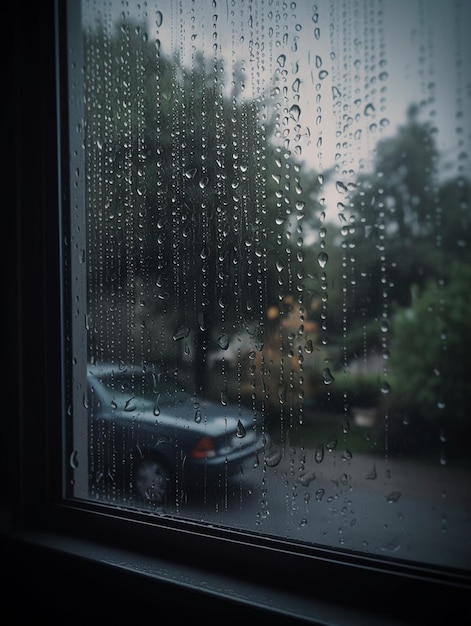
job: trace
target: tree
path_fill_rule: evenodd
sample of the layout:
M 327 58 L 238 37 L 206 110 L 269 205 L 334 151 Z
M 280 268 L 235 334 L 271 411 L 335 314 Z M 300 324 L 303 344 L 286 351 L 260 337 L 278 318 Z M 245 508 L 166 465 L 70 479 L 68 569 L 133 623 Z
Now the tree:
M 397 310 L 393 320 L 393 336 L 390 361 L 393 384 L 392 401 L 396 408 L 410 414 L 419 416 L 442 426 L 465 426 L 469 434 L 471 425 L 469 421 L 469 392 L 471 377 L 466 364 L 469 360 L 469 352 L 471 345 L 471 319 L 469 313 L 470 302 L 469 289 L 471 282 L 471 266 L 455 262 L 451 268 L 446 282 L 430 280 L 423 290 L 416 289 L 411 306 Z
M 465 244 L 469 229 L 469 207 L 471 203 L 471 184 L 463 176 L 443 182 L 439 172 L 440 155 L 436 147 L 432 129 L 429 123 L 420 121 L 418 107 L 410 106 L 406 123 L 396 134 L 377 143 L 373 172 L 358 176 L 349 206 L 355 218 L 354 232 L 347 239 L 355 259 L 352 283 L 346 285 L 348 317 L 351 332 L 347 339 L 349 359 L 359 351 L 367 333 L 368 350 L 380 348 L 380 323 L 385 312 L 389 316 L 391 311 L 398 307 L 410 307 L 413 289 L 421 288 L 432 279 L 439 280 L 454 261 L 470 262 L 469 247 Z
M 280 291 L 278 265 L 282 264 L 292 277 L 296 263 L 296 223 L 303 210 L 318 210 L 310 200 L 318 188 L 317 177 L 311 172 L 300 185 L 298 161 L 287 151 L 280 151 L 274 140 L 276 120 L 262 115 L 263 103 L 243 97 L 238 79 L 231 91 L 224 82 L 222 61 L 196 53 L 189 67 L 176 56 L 168 58 L 162 54 L 158 42 L 149 41 L 145 24 L 123 23 L 112 33 L 102 25 L 86 33 L 85 49 L 87 194 L 88 279 L 90 306 L 90 343 L 102 359 L 123 345 L 129 358 L 163 358 L 173 352 L 177 359 L 191 358 L 198 363 L 196 389 L 203 387 L 206 356 L 219 329 L 250 328 L 263 335 L 264 316 L 271 303 L 276 302 Z M 289 282 L 283 286 L 284 294 L 297 287 Z M 112 325 L 108 317 L 110 307 L 113 313 Z

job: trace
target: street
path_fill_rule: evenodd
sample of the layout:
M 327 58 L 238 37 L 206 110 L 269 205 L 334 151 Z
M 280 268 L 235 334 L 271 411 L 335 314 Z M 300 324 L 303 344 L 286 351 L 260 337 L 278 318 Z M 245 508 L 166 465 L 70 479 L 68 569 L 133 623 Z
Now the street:
M 471 504 L 470 473 L 438 465 L 420 465 L 410 461 L 377 459 L 366 455 L 351 456 L 341 451 L 326 454 L 321 462 L 316 462 L 314 449 L 281 454 L 271 467 L 261 463 L 256 467 L 246 468 L 240 478 L 228 484 L 221 498 L 202 502 L 191 497 L 175 511 L 166 511 L 186 518 L 329 547 L 346 549 L 425 563 L 471 569 Z

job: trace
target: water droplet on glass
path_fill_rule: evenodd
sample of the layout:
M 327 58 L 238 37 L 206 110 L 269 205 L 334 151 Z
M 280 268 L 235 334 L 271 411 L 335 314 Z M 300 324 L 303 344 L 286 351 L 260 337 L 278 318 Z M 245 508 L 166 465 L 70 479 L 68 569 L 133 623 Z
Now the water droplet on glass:
M 182 326 L 177 330 L 173 336 L 173 340 L 176 341 L 183 339 L 187 337 L 188 337 L 190 331 L 189 327 L 185 326 Z
M 195 412 L 194 419 L 194 420 L 196 423 L 200 423 L 202 419 L 201 411 L 198 407 Z
M 286 400 L 286 385 L 284 384 L 280 384 L 278 388 L 278 392 L 277 393 L 279 402 L 282 404 L 284 404 Z
M 192 168 L 190 169 L 185 171 L 185 176 L 187 179 L 191 179 L 194 178 L 197 172 L 197 170 L 196 168 Z
M 368 103 L 365 107 L 364 109 L 364 113 L 366 116 L 370 116 L 374 114 L 375 112 L 375 108 L 373 104 L 372 103 Z
M 394 491 L 389 494 L 386 497 L 388 503 L 394 503 L 398 501 L 402 494 L 400 491 Z
M 316 446 L 315 450 L 314 457 L 316 463 L 320 463 L 323 461 L 324 457 L 324 447 L 323 443 L 318 443 Z
M 325 368 L 323 371 L 323 380 L 324 384 L 328 385 L 334 382 L 335 380 L 329 368 Z
M 317 501 L 321 501 L 325 494 L 325 490 L 321 488 L 317 490 L 316 491 L 315 497 Z
M 274 444 L 265 454 L 265 461 L 266 465 L 270 467 L 274 467 L 278 465 L 282 458 L 282 452 L 280 447 Z
M 298 477 L 298 482 L 302 485 L 304 486 L 308 486 L 316 477 L 315 473 L 312 471 L 307 471 L 303 473 Z
M 321 268 L 325 268 L 326 265 L 328 260 L 328 256 L 326 252 L 322 251 L 323 252 L 320 252 L 317 258 L 318 263 Z
M 326 443 L 326 447 L 328 451 L 333 451 L 336 447 L 338 442 L 337 437 L 335 433 L 332 433 Z
M 365 476 L 366 479 L 369 480 L 375 480 L 377 477 L 377 473 L 375 464 L 374 463 L 371 469 Z
M 239 420 L 237 425 L 236 434 L 237 437 L 241 438 L 245 437 L 246 433 L 246 430 L 242 422 Z
M 229 347 L 230 339 L 229 340 L 229 335 L 225 334 L 223 334 L 218 338 L 217 343 L 220 349 L 225 350 Z
M 77 469 L 79 465 L 78 460 L 78 452 L 79 451 L 75 450 L 71 453 L 69 460 L 70 465 L 72 469 Z
M 342 455 L 342 460 L 347 461 L 347 460 L 351 460 L 353 456 L 352 452 L 347 448 L 343 450 Z
M 286 55 L 282 54 L 278 56 L 277 61 L 278 65 L 282 68 L 285 67 L 286 61 Z
M 295 104 L 290 107 L 289 112 L 290 116 L 294 121 L 298 122 L 299 120 L 300 115 L 301 111 L 299 106 Z
M 136 410 L 136 406 L 135 399 L 136 398 L 132 397 L 131 398 L 127 400 L 124 407 L 124 411 L 130 412 Z
M 341 181 L 336 181 L 336 188 L 337 192 L 342 193 L 347 193 L 348 191 L 348 189 L 346 185 Z

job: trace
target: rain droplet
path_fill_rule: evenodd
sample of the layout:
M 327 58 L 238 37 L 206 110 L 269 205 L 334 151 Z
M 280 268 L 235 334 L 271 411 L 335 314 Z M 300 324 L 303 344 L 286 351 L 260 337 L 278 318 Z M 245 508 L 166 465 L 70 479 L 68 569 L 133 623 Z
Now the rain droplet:
M 325 490 L 321 488 L 317 490 L 315 496 L 317 501 L 321 501 L 325 494 Z
M 124 407 L 124 411 L 130 412 L 136 410 L 135 398 L 133 397 L 131 397 L 131 398 L 127 400 Z
M 301 485 L 306 486 L 308 486 L 316 477 L 314 471 L 310 471 L 302 474 L 298 477 L 298 481 Z
M 322 251 L 323 252 L 320 252 L 317 258 L 318 263 L 321 268 L 325 268 L 326 265 L 328 260 L 328 256 L 326 252 Z
M 286 62 L 286 55 L 282 54 L 280 55 L 279 55 L 277 59 L 278 65 L 282 68 L 285 66 Z
M 241 420 L 239 420 L 237 425 L 236 434 L 237 437 L 241 438 L 245 437 L 246 433 L 246 430 Z
M 351 451 L 348 449 L 344 449 L 342 453 L 342 459 L 345 460 L 351 460 L 353 456 Z
M 394 491 L 389 494 L 386 497 L 388 503 L 394 503 L 398 501 L 401 496 L 402 495 L 400 491 Z
M 196 168 L 192 168 L 190 169 L 185 171 L 185 176 L 187 179 L 191 179 L 194 178 L 197 172 L 197 170 Z
M 334 382 L 335 380 L 329 368 L 325 368 L 323 371 L 323 380 L 324 384 L 328 385 Z
M 79 451 L 75 450 L 71 453 L 69 460 L 70 465 L 72 469 L 77 469 L 79 465 L 78 460 L 78 452 Z
M 189 327 L 185 326 L 182 326 L 177 330 L 173 336 L 173 340 L 176 341 L 186 338 L 189 335 L 190 331 Z
M 326 443 L 326 447 L 328 451 L 333 451 L 336 447 L 338 442 L 337 437 L 335 433 L 332 433 Z
M 298 122 L 299 120 L 300 115 L 301 111 L 300 107 L 295 104 L 290 107 L 289 112 L 290 116 L 294 121 Z
M 274 467 L 278 465 L 282 458 L 282 452 L 279 446 L 273 445 L 265 454 L 265 461 L 266 465 L 270 467 Z
M 320 444 L 317 444 L 315 449 L 314 458 L 316 463 L 320 463 L 323 461 L 324 457 L 324 447 L 323 443 L 318 443 Z
M 313 351 L 314 350 L 313 345 L 313 341 L 310 339 L 308 339 L 305 344 L 305 346 L 304 348 L 306 353 L 311 354 Z
M 201 411 L 198 407 L 195 412 L 194 420 L 196 423 L 200 423 L 202 419 L 201 412 Z
M 229 347 L 230 339 L 229 340 L 229 335 L 225 334 L 223 334 L 218 338 L 217 343 L 220 349 L 225 350 Z
M 370 116 L 374 114 L 375 112 L 375 108 L 373 104 L 372 103 L 368 103 L 365 107 L 364 109 L 364 113 L 366 116 Z
M 280 403 L 283 404 L 285 403 L 286 399 L 286 385 L 282 384 L 280 384 L 278 388 L 278 398 Z
M 375 464 L 374 463 L 371 469 L 365 476 L 366 479 L 369 480 L 375 480 L 377 477 L 377 473 Z
M 348 189 L 346 185 L 341 181 L 336 181 L 336 188 L 337 192 L 341 193 L 345 193 L 348 192 Z
M 387 394 L 389 393 L 391 389 L 389 383 L 385 381 L 382 384 L 380 389 L 382 394 Z

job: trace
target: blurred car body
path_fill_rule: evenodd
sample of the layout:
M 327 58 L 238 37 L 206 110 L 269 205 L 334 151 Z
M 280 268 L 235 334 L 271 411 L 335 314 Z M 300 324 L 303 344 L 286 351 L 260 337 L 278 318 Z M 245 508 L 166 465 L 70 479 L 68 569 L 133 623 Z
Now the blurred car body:
M 98 495 L 110 490 L 161 507 L 194 491 L 225 487 L 228 478 L 236 474 L 267 447 L 270 438 L 264 430 L 260 414 L 241 406 L 220 404 L 191 397 L 175 380 L 151 367 L 101 363 L 87 366 L 89 433 L 89 473 L 91 491 Z

